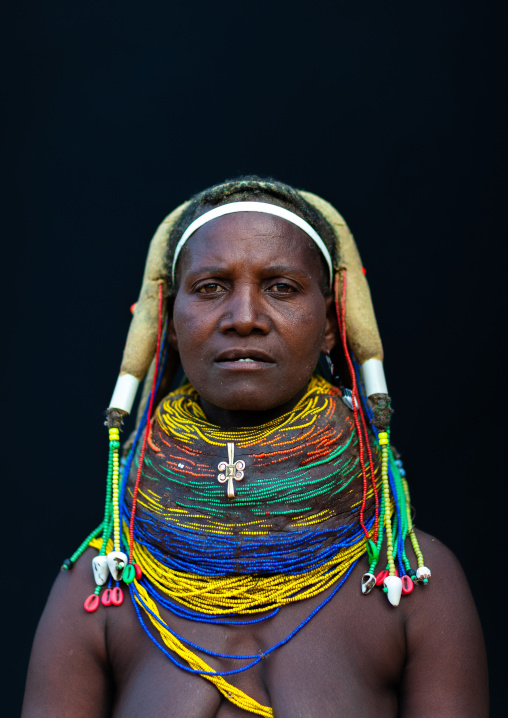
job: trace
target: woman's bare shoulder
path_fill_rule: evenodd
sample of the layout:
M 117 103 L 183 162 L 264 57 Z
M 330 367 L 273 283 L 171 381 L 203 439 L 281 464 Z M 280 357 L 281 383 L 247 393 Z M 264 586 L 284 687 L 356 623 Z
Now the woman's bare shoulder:
M 43 718 L 56 715 L 72 715 L 78 717 L 98 718 L 108 714 L 111 696 L 105 625 L 105 612 L 86 613 L 83 601 L 93 592 L 94 584 L 90 559 L 96 552 L 89 548 L 71 570 L 60 572 L 55 581 L 37 629 L 30 660 L 22 718 Z
M 426 565 L 432 573 L 429 583 L 423 587 L 418 586 L 419 591 L 418 601 L 408 602 L 406 616 L 407 659 L 404 672 L 401 696 L 401 715 L 405 718 L 415 718 L 431 715 L 435 718 L 446 718 L 482 718 L 488 716 L 488 690 L 486 657 L 482 631 L 476 608 L 465 574 L 455 554 L 438 539 L 422 531 L 417 531 L 417 536 Z

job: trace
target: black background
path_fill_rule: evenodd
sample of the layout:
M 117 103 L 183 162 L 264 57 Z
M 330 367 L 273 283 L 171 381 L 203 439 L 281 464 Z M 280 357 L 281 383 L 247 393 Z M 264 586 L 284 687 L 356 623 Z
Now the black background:
M 403 455 L 420 526 L 453 548 L 467 572 L 484 626 L 491 669 L 493 716 L 501 716 L 504 699 L 502 662 L 507 618 L 500 612 L 505 571 L 505 374 L 506 251 L 504 162 L 507 107 L 503 92 L 502 3 L 471 0 L 408 2 L 179 3 L 89 2 L 77 4 L 51 0 L 45 3 L 19 3 L 9 13 L 9 43 L 3 85 L 7 169 L 4 213 L 4 344 L 7 429 L 4 444 L 4 656 L 9 662 L 9 692 L 2 697 L 6 715 L 18 715 L 32 635 L 59 564 L 101 519 L 107 452 L 103 415 L 113 388 L 130 319 L 129 306 L 136 300 L 149 239 L 162 217 L 196 190 L 240 173 L 270 175 L 326 197 L 342 212 L 354 232 L 367 271 L 385 350 L 385 370 L 395 409 L 391 438 Z

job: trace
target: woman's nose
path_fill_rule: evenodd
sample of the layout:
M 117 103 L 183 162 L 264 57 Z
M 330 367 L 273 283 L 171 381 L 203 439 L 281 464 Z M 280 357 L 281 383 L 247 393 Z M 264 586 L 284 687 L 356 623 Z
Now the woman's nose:
M 244 285 L 234 289 L 229 298 L 224 309 L 225 310 L 220 322 L 220 330 L 222 333 L 229 332 L 235 332 L 241 335 L 248 335 L 254 332 L 266 334 L 270 329 L 270 320 L 266 313 L 266 307 L 259 293 L 259 289 L 249 285 Z

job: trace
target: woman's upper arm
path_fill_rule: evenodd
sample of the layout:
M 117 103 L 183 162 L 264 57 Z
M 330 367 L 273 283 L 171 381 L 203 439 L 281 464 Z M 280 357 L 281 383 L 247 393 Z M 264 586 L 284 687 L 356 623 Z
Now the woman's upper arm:
M 90 551 L 69 571 L 61 572 L 54 585 L 37 629 L 30 659 L 22 718 L 70 717 L 77 718 L 104 718 L 111 714 L 112 696 L 112 683 L 108 666 L 104 612 L 86 613 L 83 607 L 84 600 L 91 592 L 91 569 L 86 557 L 94 555 Z
M 488 718 L 488 689 L 487 666 L 482 630 L 472 595 L 461 567 L 454 555 L 439 542 L 431 537 L 424 534 L 419 536 L 427 565 L 432 569 L 432 577 L 428 585 L 418 590 L 420 600 L 415 601 L 406 623 L 407 656 L 400 699 L 400 718 Z

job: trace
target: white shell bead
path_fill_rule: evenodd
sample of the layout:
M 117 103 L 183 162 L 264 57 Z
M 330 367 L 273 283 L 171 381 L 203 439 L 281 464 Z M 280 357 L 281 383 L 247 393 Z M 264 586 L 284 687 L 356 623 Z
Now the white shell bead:
M 92 560 L 92 565 L 94 577 L 96 585 L 101 586 L 105 584 L 108 578 L 109 574 L 109 569 L 107 557 L 103 555 L 97 555 Z
M 431 575 L 431 572 L 429 568 L 425 566 L 421 567 L 419 567 L 416 572 L 416 577 L 418 581 L 422 581 L 425 579 L 430 579 Z
M 402 580 L 397 576 L 387 576 L 384 580 L 384 585 L 387 589 L 387 596 L 389 601 L 394 607 L 399 605 L 402 593 Z
M 127 557 L 125 553 L 120 551 L 111 551 L 107 556 L 107 561 L 109 568 L 114 580 L 120 580 L 123 570 L 127 563 Z

